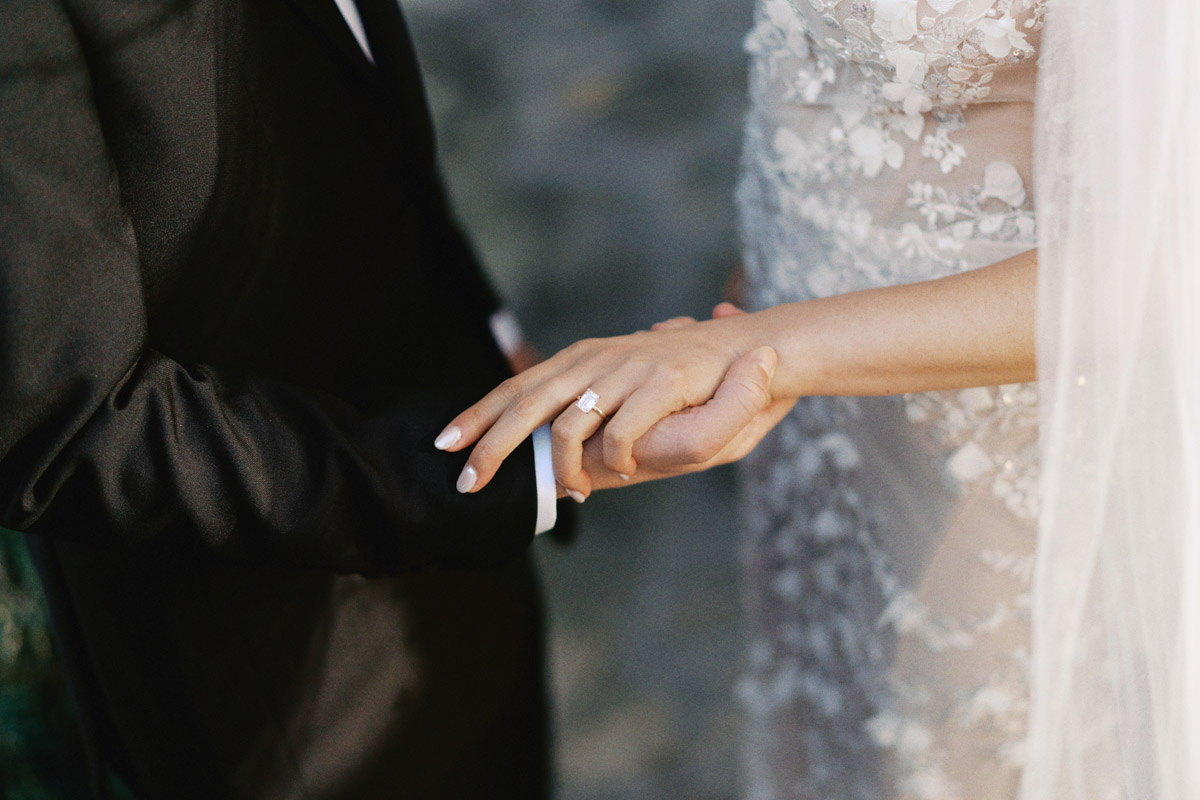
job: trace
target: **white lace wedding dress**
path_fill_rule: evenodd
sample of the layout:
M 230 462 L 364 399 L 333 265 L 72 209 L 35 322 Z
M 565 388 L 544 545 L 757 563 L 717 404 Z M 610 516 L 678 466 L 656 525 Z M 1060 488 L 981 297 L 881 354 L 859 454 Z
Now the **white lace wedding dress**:
M 745 712 L 744 775 L 747 800 L 1013 800 L 1017 795 L 1028 711 L 1029 604 L 1037 509 L 1037 394 L 1030 384 L 896 397 L 804 399 L 744 465 L 746 531 L 743 548 L 750 651 L 738 693 Z M 756 307 L 936 277 L 989 264 L 1036 246 L 1030 187 L 1036 64 L 1045 0 L 760 0 L 751 34 L 751 100 L 739 201 L 750 295 Z

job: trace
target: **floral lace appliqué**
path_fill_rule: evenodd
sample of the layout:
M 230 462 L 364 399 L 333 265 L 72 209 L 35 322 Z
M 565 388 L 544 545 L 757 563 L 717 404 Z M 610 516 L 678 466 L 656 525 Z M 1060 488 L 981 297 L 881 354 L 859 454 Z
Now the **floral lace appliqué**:
M 747 751 L 748 796 L 755 799 L 836 797 L 840 800 L 1011 800 L 1023 755 L 1028 654 L 1018 633 L 1026 629 L 1038 476 L 1035 389 L 1025 384 L 883 398 L 805 398 L 747 464 L 747 567 L 752 651 L 738 694 L 750 718 Z M 743 176 L 738 189 L 750 296 L 758 307 L 941 277 L 997 261 L 1037 243 L 1027 157 L 1001 135 L 984 136 L 995 119 L 1016 120 L 1007 130 L 1027 130 L 1021 88 L 1038 50 L 1046 0 L 759 0 L 755 24 L 745 43 L 752 61 Z M 932 592 L 897 538 L 912 518 L 936 541 L 946 526 L 960 525 L 950 573 L 990 587 L 970 608 Z M 909 470 L 921 473 L 937 502 L 914 490 Z M 896 668 L 897 651 L 932 669 Z

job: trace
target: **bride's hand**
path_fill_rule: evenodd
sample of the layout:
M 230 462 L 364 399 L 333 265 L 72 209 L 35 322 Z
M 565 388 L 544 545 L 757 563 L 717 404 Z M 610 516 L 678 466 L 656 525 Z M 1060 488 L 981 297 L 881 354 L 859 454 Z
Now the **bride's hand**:
M 510 379 L 454 419 L 437 439 L 440 448 L 458 451 L 478 442 L 469 459 L 460 486 L 474 492 L 486 485 L 505 458 L 538 427 L 553 419 L 553 460 L 557 482 L 579 500 L 593 489 L 591 477 L 583 468 L 584 444 L 603 425 L 601 461 L 611 475 L 634 476 L 638 466 L 633 455 L 634 443 L 670 414 L 721 400 L 704 414 L 658 433 L 656 467 L 648 478 L 693 471 L 714 461 L 758 413 L 770 404 L 768 385 L 777 357 L 770 347 L 757 347 L 746 316 L 724 303 L 708 323 L 679 318 L 632 335 L 578 342 L 546 361 Z M 600 413 L 582 411 L 574 402 L 589 389 L 596 395 L 595 407 Z M 719 399 L 713 395 L 729 373 L 739 382 Z
M 593 435 L 583 445 L 583 468 L 592 482 L 592 489 L 607 488 L 699 471 L 738 460 L 752 451 L 760 441 L 795 405 L 795 398 L 773 399 L 769 389 L 778 357 L 772 348 L 762 347 L 736 361 L 729 369 L 712 399 L 698 407 L 691 407 L 663 418 L 634 444 L 633 454 L 638 466 L 636 474 L 624 481 L 603 464 L 603 435 Z

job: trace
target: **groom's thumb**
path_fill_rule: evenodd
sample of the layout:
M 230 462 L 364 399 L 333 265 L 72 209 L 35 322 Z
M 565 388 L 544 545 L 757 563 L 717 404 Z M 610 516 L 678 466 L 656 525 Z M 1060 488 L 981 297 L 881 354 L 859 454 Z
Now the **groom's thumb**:
M 778 355 L 774 348 L 764 345 L 743 355 L 730 366 L 721 384 L 705 408 L 716 403 L 721 412 L 739 418 L 741 422 L 737 429 L 739 431 L 770 404 L 772 399 L 770 388 L 778 363 Z
M 663 419 L 640 441 L 635 456 L 638 463 L 666 470 L 683 466 L 705 464 L 720 454 L 756 416 L 772 403 L 770 385 L 778 363 L 778 355 L 772 347 L 763 346 L 745 354 L 731 364 L 712 398 L 703 405 Z

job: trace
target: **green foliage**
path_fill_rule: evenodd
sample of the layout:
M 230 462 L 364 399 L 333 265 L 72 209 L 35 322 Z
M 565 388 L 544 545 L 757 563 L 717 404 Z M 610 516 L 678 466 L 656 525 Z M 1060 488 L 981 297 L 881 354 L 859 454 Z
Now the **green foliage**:
M 54 651 L 49 619 L 35 572 L 21 534 L 0 528 L 0 797 L 16 800 L 59 800 L 85 797 L 82 755 L 70 699 Z

